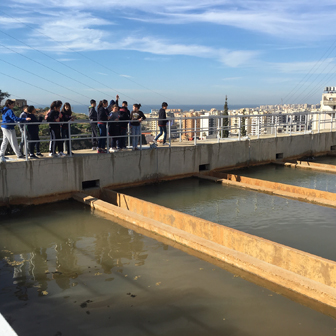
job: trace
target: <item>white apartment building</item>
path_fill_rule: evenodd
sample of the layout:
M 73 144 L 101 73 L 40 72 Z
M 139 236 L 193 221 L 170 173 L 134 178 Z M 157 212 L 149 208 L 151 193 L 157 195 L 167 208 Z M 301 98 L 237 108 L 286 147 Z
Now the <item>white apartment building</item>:
M 336 87 L 325 87 L 324 91 L 322 95 L 321 106 L 320 110 L 324 114 L 314 114 L 313 119 L 312 125 L 312 129 L 315 131 L 327 129 L 330 129 L 331 125 L 331 121 L 334 125 L 336 114 Z

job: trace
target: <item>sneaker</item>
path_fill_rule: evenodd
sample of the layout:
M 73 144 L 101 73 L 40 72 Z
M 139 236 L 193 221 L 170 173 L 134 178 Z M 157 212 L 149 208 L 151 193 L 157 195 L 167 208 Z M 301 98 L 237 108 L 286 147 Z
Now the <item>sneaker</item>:
M 110 154 L 111 153 L 115 152 L 115 149 L 111 148 L 109 150 Z
M 16 158 L 20 159 L 24 159 L 26 157 L 24 155 L 20 155 Z
M 63 152 L 59 152 L 58 154 L 60 157 L 65 156 L 66 156 Z
M 104 149 L 98 149 L 98 151 L 96 152 L 101 153 L 106 153 L 108 152 Z
M 154 139 L 153 142 L 155 144 L 157 144 L 157 140 Z
M 0 156 L 0 162 L 6 162 L 6 160 L 4 156 Z
M 92 147 L 93 152 L 94 151 L 98 149 L 97 147 Z
M 49 153 L 49 156 L 52 157 L 57 157 L 59 156 L 55 153 Z
M 32 158 L 37 159 L 38 158 L 35 154 L 31 154 L 30 153 L 29 158 Z
M 162 146 L 169 146 L 169 143 L 163 143 Z
M 39 156 L 43 157 L 44 156 L 41 152 L 37 152 L 36 155 Z

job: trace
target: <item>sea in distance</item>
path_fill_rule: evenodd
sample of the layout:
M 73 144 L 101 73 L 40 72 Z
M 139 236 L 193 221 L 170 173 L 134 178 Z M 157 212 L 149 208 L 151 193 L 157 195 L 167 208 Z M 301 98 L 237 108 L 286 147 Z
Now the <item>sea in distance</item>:
M 215 104 L 211 105 L 179 105 L 171 104 L 167 103 L 169 104 L 168 108 L 171 109 L 181 109 L 184 111 L 188 111 L 192 109 L 196 111 L 203 110 L 208 110 L 208 111 L 213 108 L 217 109 L 218 110 L 223 110 L 224 108 L 224 104 L 222 105 Z M 79 113 L 88 114 L 88 110 L 89 104 L 87 105 L 72 105 L 72 111 L 76 113 Z M 254 108 L 260 105 L 252 104 L 247 104 L 245 105 L 228 105 L 229 110 L 237 110 L 243 108 Z M 159 109 L 162 107 L 159 105 L 147 105 L 143 104 L 141 108 L 141 110 L 145 113 L 150 113 L 152 109 Z M 43 108 L 48 106 L 45 105 L 37 106 Z M 132 110 L 132 107 L 129 103 L 129 109 Z

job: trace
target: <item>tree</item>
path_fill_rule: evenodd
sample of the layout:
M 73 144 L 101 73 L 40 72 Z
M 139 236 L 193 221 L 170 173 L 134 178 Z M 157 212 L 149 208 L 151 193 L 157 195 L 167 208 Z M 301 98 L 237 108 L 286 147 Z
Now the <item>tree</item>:
M 227 129 L 229 124 L 229 119 L 226 117 L 224 117 L 223 120 L 223 125 L 224 129 L 222 131 L 222 138 L 227 138 L 229 135 L 229 130 Z M 228 110 L 227 97 L 226 95 L 225 101 L 223 114 L 224 116 L 228 116 Z
M 243 117 L 241 119 L 241 136 L 246 136 L 246 129 L 245 122 L 246 124 L 245 119 L 247 118 Z M 246 111 L 245 108 L 242 112 L 243 116 L 244 115 Z
M 7 92 L 2 92 L 0 89 L 0 104 L 1 106 L 1 102 L 6 98 L 10 97 L 10 94 Z

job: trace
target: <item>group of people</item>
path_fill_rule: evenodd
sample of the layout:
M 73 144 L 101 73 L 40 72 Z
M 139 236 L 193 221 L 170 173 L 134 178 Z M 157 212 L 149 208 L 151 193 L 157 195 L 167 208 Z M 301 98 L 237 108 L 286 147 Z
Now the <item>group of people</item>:
M 140 109 L 142 104 L 133 104 L 132 112 L 129 111 L 127 101 L 123 101 L 121 107 L 118 106 L 119 96 L 117 95 L 115 101 L 111 100 L 109 105 L 108 100 L 101 100 L 98 105 L 96 111 L 96 100 L 90 100 L 89 117 L 92 133 L 92 150 L 97 150 L 98 153 L 106 153 L 106 140 L 107 132 L 111 139 L 110 152 L 126 149 L 126 136 L 128 124 L 130 124 L 132 139 L 132 146 L 133 150 L 139 150 L 138 146 L 141 135 L 141 122 L 146 119 L 144 114 Z M 3 135 L 3 139 L 0 150 L 0 161 L 6 161 L 5 153 L 9 142 L 18 158 L 24 158 L 25 136 L 25 126 L 26 128 L 26 135 L 29 141 L 28 149 L 30 158 L 36 158 L 44 156 L 40 151 L 39 132 L 39 126 L 38 122 L 42 122 L 43 117 L 36 118 L 36 110 L 34 106 L 25 105 L 19 118 L 13 113 L 14 101 L 7 99 L 5 106 L 2 110 L 2 122 L 1 126 Z M 45 117 L 46 120 L 49 124 L 50 137 L 49 150 L 49 156 L 55 157 L 60 156 L 65 156 L 63 151 L 64 143 L 69 156 L 71 152 L 69 137 L 69 121 L 73 120 L 71 105 L 68 102 L 63 105 L 62 101 L 58 100 L 52 102 L 50 108 Z M 160 109 L 158 125 L 161 131 L 154 140 L 154 144 L 163 133 L 164 134 L 163 145 L 166 145 L 167 133 L 166 125 L 167 123 L 165 111 L 169 105 L 165 101 Z M 21 139 L 20 146 L 18 146 L 14 127 L 16 122 L 20 122 Z M 97 126 L 99 131 L 99 136 L 97 130 Z
M 126 135 L 128 123 L 130 125 L 132 140 L 132 150 L 139 150 L 138 145 L 141 135 L 141 130 L 140 123 L 147 118 L 140 109 L 142 104 L 133 104 L 132 112 L 129 111 L 127 101 L 123 101 L 120 108 L 118 102 L 120 97 L 117 95 L 115 101 L 111 100 L 109 105 L 108 100 L 101 100 L 98 105 L 96 110 L 96 100 L 90 100 L 89 115 L 91 125 L 93 140 L 93 150 L 97 150 L 98 153 L 106 153 L 106 135 L 112 136 L 110 150 L 112 152 L 125 149 L 126 147 Z M 159 115 L 159 122 L 160 132 L 154 140 L 155 144 L 158 138 L 164 133 L 163 145 L 167 145 L 166 140 L 166 133 L 167 135 L 166 125 L 167 121 L 165 111 L 169 105 L 165 102 L 163 102 Z M 97 125 L 98 127 L 100 136 L 97 142 Z M 107 123 L 109 127 L 105 127 Z

